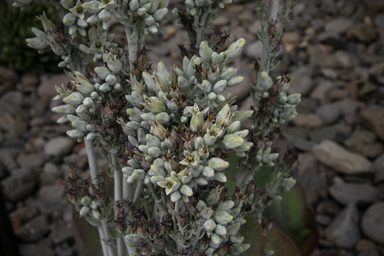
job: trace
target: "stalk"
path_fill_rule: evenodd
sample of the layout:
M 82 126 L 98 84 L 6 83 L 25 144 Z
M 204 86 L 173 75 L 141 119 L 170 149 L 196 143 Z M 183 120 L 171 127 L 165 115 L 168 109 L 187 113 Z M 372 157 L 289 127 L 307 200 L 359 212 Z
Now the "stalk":
M 109 255 L 110 256 L 116 256 L 116 254 L 112 244 L 112 242 L 109 237 L 108 227 L 107 225 L 107 221 L 105 220 L 101 220 L 101 226 L 103 230 L 105 236 L 104 238 L 104 242 L 107 248 Z

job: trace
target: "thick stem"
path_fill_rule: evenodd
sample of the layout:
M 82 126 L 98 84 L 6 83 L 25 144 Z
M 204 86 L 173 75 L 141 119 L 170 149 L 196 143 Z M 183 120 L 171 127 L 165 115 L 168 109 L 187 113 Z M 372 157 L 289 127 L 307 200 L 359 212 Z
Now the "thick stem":
M 104 238 L 104 243 L 105 243 L 108 250 L 109 256 L 116 256 L 116 254 L 112 244 L 112 242 L 109 237 L 109 233 L 108 229 L 107 222 L 106 220 L 102 220 L 101 222 L 105 237 Z
M 270 0 L 269 4 L 268 17 L 268 21 L 273 22 L 276 20 L 278 11 L 279 4 L 279 0 Z
M 133 193 L 133 188 L 132 184 L 128 183 L 127 182 L 125 178 L 123 177 L 122 181 L 123 193 L 123 200 L 132 201 Z
M 95 153 L 95 148 L 93 142 L 93 141 L 85 139 L 85 143 L 88 160 L 91 178 L 93 184 L 97 184 L 97 180 L 96 177 L 98 174 L 98 170 L 96 158 Z
M 128 44 L 129 59 L 130 65 L 130 70 L 131 72 L 133 68 L 132 64 L 136 62 L 137 58 L 137 54 L 139 50 L 143 47 L 145 39 L 144 31 L 144 24 L 142 23 L 143 24 L 139 24 L 135 27 L 131 26 L 132 25 L 126 23 L 125 28 Z
M 105 240 L 105 236 L 104 231 L 102 226 L 98 226 L 98 230 L 100 239 L 101 247 L 102 245 L 103 256 L 109 256 L 109 253 L 106 245 L 104 241 Z

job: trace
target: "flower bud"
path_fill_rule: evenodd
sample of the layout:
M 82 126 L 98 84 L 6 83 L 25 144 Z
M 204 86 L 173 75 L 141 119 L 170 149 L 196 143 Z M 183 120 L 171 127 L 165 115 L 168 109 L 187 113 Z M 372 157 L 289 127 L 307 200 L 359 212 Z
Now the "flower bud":
M 215 214 L 214 218 L 216 222 L 222 225 L 225 225 L 232 221 L 233 217 L 233 216 L 228 213 L 227 212 L 222 210 L 219 210 L 215 212 Z
M 201 58 L 206 62 L 210 62 L 211 60 L 211 56 L 213 52 L 213 51 L 208 45 L 206 41 L 202 41 L 200 45 L 199 53 Z M 203 1 L 204 3 L 204 0 Z
M 211 219 L 207 219 L 209 220 L 206 220 L 204 224 L 204 229 L 208 232 L 212 232 L 216 227 L 216 223 Z
M 205 207 L 200 213 L 203 218 L 206 219 L 210 219 L 214 212 L 210 207 Z
M 205 80 L 204 79 L 201 85 L 201 90 L 206 93 L 207 93 L 211 92 L 212 86 L 212 85 L 209 81 Z
M 135 169 L 132 174 L 131 177 L 136 180 L 143 180 L 145 176 L 145 171 L 141 169 Z
M 115 75 L 111 74 L 110 74 L 105 78 L 107 79 L 105 79 L 108 84 L 111 85 L 115 84 L 117 81 L 117 77 Z
M 222 240 L 218 234 L 214 233 L 211 237 L 211 241 L 214 245 L 211 244 L 210 246 L 219 245 L 222 241 Z
M 295 94 L 290 94 L 287 98 L 288 102 L 291 104 L 295 105 L 299 103 L 300 103 L 301 99 L 301 94 L 299 93 L 293 93 Z
M 94 69 L 96 73 L 101 79 L 105 80 L 109 74 L 111 74 L 110 70 L 108 68 L 104 67 L 97 67 Z
M 76 17 L 71 13 L 67 13 L 63 18 L 63 24 L 68 27 L 72 26 L 75 22 L 76 21 Z
M 236 135 L 232 134 L 227 134 L 224 138 L 223 142 L 225 146 L 229 149 L 233 149 L 243 144 L 244 143 L 244 139 Z
M 205 166 L 203 170 L 203 175 L 209 178 L 211 178 L 215 176 L 215 172 L 214 169 L 210 168 L 212 167 L 206 166 Z
M 244 77 L 238 76 L 239 77 L 234 77 L 229 80 L 227 84 L 228 87 L 232 87 L 237 85 L 241 83 L 242 81 L 243 83 Z
M 88 24 L 86 20 L 81 19 L 77 19 L 77 25 L 81 28 L 87 28 L 88 26 Z
M 193 192 L 191 188 L 187 185 L 182 185 L 180 189 L 180 192 L 184 195 L 188 197 L 192 196 L 193 194 Z
M 227 233 L 227 229 L 223 226 L 219 224 L 220 225 L 217 225 L 215 229 L 215 233 L 218 235 L 226 235 Z
M 134 12 L 139 8 L 139 1 L 137 0 L 132 0 L 131 2 L 130 0 L 129 6 L 131 11 Z
M 87 20 L 88 23 L 93 24 L 94 24 L 100 21 L 100 19 L 99 19 L 97 14 L 93 14 L 95 15 L 90 16 Z
M 232 118 L 232 122 L 239 121 L 241 122 L 242 121 L 248 118 L 252 115 L 254 111 L 252 110 L 249 110 L 245 111 L 236 111 L 233 116 Z
M 80 202 L 83 206 L 87 206 L 91 203 L 91 199 L 87 196 L 84 196 L 81 200 Z
M 161 101 L 156 97 L 152 97 L 148 98 L 145 98 L 145 103 L 148 110 L 155 114 L 157 114 L 165 111 L 166 109 L 166 108 L 163 102 Z
M 157 147 L 150 147 L 148 150 L 148 154 L 153 157 L 156 158 L 160 156 L 161 154 L 161 150 Z
M 163 9 L 159 9 L 152 14 L 152 15 L 156 22 L 157 22 L 161 20 L 165 17 L 168 12 L 168 8 L 161 8 Z
M 87 206 L 83 206 L 85 207 L 82 207 L 79 213 L 80 216 L 85 216 L 90 212 L 90 208 Z
M 260 75 L 261 81 L 260 79 L 260 84 L 263 90 L 267 91 L 268 90 L 272 87 L 273 82 L 271 78 L 269 76 L 267 72 L 263 71 L 262 71 Z
M 181 195 L 179 191 L 176 191 L 172 193 L 170 198 L 172 202 L 177 202 L 181 197 Z
M 217 181 L 222 182 L 224 183 L 227 182 L 227 179 L 224 173 L 220 172 L 216 172 L 215 175 L 215 180 L 219 180 Z
M 226 63 L 227 63 L 238 57 L 240 55 L 243 48 L 245 44 L 245 39 L 241 38 L 240 39 L 233 43 L 229 46 L 226 52 Z
M 100 205 L 101 204 L 97 201 L 92 201 L 90 204 L 90 208 L 96 210 L 97 210 L 97 209 Z
M 72 93 L 68 96 L 63 99 L 64 102 L 73 106 L 77 106 L 82 103 L 83 99 L 84 99 L 83 95 L 78 92 L 73 92 L 75 93 Z
M 229 167 L 229 163 L 219 158 L 213 157 L 215 158 L 211 158 L 208 162 L 208 165 L 216 171 L 221 171 Z
M 194 1 L 192 0 L 186 0 L 185 3 L 186 6 L 190 8 L 193 8 L 194 6 Z
M 99 6 L 100 6 L 100 2 L 98 1 L 89 1 L 91 2 L 86 2 L 82 4 L 82 7 L 87 11 L 91 13 L 98 13 L 100 11 Z
M 96 219 L 99 219 L 100 217 L 100 212 L 97 210 L 91 210 L 91 212 L 92 216 Z
M 75 109 L 69 105 L 62 105 L 52 108 L 52 111 L 60 114 L 71 114 L 75 113 Z
M 105 9 L 103 9 L 98 15 L 98 17 L 100 20 L 106 22 L 104 21 L 109 21 L 111 17 L 111 12 Z

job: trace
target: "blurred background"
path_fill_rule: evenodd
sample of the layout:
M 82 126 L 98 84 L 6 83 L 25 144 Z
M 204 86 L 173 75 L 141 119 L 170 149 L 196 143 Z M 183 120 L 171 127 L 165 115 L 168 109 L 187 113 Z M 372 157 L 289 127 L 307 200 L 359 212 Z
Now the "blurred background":
M 301 0 L 294 6 L 290 22 L 285 26 L 279 59 L 281 63 L 272 72 L 272 76 L 290 74 L 293 79 L 288 92 L 302 93 L 302 101 L 298 106 L 298 117 L 282 127 L 282 132 L 276 145 L 283 153 L 288 146 L 295 147 L 299 154 L 299 162 L 294 174 L 304 189 L 320 234 L 319 244 L 314 246 L 311 255 L 340 255 L 377 256 L 384 255 L 384 19 L 384 0 Z M 3 218 L 8 214 L 17 242 L 16 246 L 22 256 L 72 256 L 84 251 L 81 244 L 74 242 L 79 230 L 72 225 L 72 209 L 66 198 L 64 180 L 73 161 L 87 177 L 87 159 L 84 145 L 66 136 L 69 126 L 55 123 L 60 116 L 49 110 L 62 102 L 51 100 L 56 94 L 54 85 L 60 86 L 70 80 L 56 67 L 60 59 L 51 52 L 41 55 L 26 46 L 25 39 L 33 36 L 31 27 L 42 28 L 35 16 L 44 10 L 52 21 L 61 22 L 52 3 L 39 4 L 24 13 L 10 6 L 3 0 L 0 3 L 0 110 L 0 180 L 3 190 L 5 209 L 1 209 Z M 233 64 L 245 78 L 242 84 L 225 92 L 236 95 L 241 110 L 249 109 L 252 104 L 249 94 L 249 85 L 254 79 L 253 64 L 255 59 L 261 58 L 261 42 L 257 40 L 256 32 L 261 26 L 254 12 L 255 1 L 234 0 L 233 4 L 219 12 L 219 17 L 206 32 L 207 38 L 214 33 L 214 27 L 218 26 L 230 34 L 226 46 L 242 37 L 247 41 L 242 55 Z M 161 59 L 167 66 L 182 65 L 178 44 L 188 44 L 188 37 L 169 11 L 156 34 L 147 37 L 147 48 L 153 50 L 147 54 L 154 68 Z M 123 27 L 114 21 L 109 30 L 115 34 L 115 42 L 122 47 L 127 46 Z M 171 0 L 170 7 L 182 6 L 183 0 Z M 100 166 L 105 165 L 105 160 L 99 159 Z

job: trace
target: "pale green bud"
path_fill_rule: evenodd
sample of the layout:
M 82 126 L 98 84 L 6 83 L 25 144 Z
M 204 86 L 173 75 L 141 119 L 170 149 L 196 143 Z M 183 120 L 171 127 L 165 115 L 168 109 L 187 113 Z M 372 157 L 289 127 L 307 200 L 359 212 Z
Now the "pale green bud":
M 79 213 L 80 216 L 85 216 L 90 212 L 90 208 L 87 206 L 83 206 L 85 207 L 82 207 Z
M 245 111 L 236 111 L 233 116 L 232 118 L 232 122 L 239 121 L 241 122 L 242 121 L 248 118 L 252 115 L 254 111 L 252 110 L 249 110 Z
M 180 189 L 180 192 L 184 195 L 188 197 L 192 196 L 193 194 L 193 192 L 191 188 L 187 185 L 182 185 Z
M 212 85 L 209 81 L 205 80 L 204 80 L 201 85 L 201 90 L 206 93 L 209 93 L 211 91 L 212 87 Z
M 182 116 L 181 119 L 181 123 L 186 123 L 188 120 L 188 118 L 184 116 Z
M 96 210 L 92 210 L 91 212 L 92 216 L 96 219 L 99 219 L 100 217 L 100 212 Z
M 217 204 L 218 200 L 219 202 L 220 196 L 220 195 L 224 187 L 220 186 L 217 186 L 215 189 L 211 190 L 211 191 L 207 199 L 208 206 L 209 205 L 213 205 Z
M 208 45 L 206 41 L 202 41 L 200 45 L 200 47 L 199 52 L 200 56 L 204 61 L 209 62 L 211 61 L 211 56 L 213 52 L 213 51 Z M 204 0 L 203 1 L 204 3 Z
M 239 77 L 234 77 L 229 80 L 227 84 L 228 87 L 232 87 L 237 85 L 241 83 L 244 79 L 244 77 L 238 76 Z
M 129 6 L 131 11 L 134 12 L 139 8 L 139 1 L 137 0 L 132 0 L 131 2 L 130 0 Z
M 200 213 L 205 207 L 206 209 L 206 205 L 204 201 L 200 200 L 199 201 L 196 206 L 196 207 Z
M 70 124 L 72 124 L 72 126 L 82 132 L 86 132 L 88 131 L 87 129 L 87 125 L 90 123 L 83 121 L 74 121 Z
M 74 2 L 73 0 L 60 0 L 60 4 L 66 9 L 69 9 L 73 7 L 75 3 Z
M 227 233 L 227 229 L 223 226 L 219 224 L 220 225 L 217 225 L 215 229 L 215 233 L 218 235 L 226 235 Z
M 290 94 L 287 98 L 288 102 L 291 104 L 295 105 L 299 103 L 300 103 L 301 99 L 301 94 L 299 93 L 293 93 L 295 94 Z
M 230 134 L 235 133 L 241 126 L 241 125 L 240 121 L 235 121 L 237 122 L 232 122 L 232 123 L 227 129 L 227 133 Z
M 211 237 L 211 242 L 216 245 L 219 245 L 222 241 L 221 237 L 217 234 L 215 232 Z
M 195 16 L 197 12 L 197 9 L 196 8 L 192 8 L 189 10 L 189 14 L 192 16 Z
M 161 20 L 165 17 L 168 12 L 168 8 L 161 8 L 163 9 L 159 9 L 152 14 L 153 17 L 157 22 Z
M 110 74 L 105 78 L 107 79 L 105 79 L 108 84 L 111 85 L 115 84 L 117 81 L 117 77 L 115 75 L 111 74 Z
M 161 150 L 157 147 L 152 147 L 148 149 L 148 154 L 153 157 L 156 158 L 160 156 L 161 154 Z
M 210 57 L 212 61 L 212 65 L 214 66 L 218 65 L 220 60 L 219 59 L 219 54 L 217 52 L 213 52 L 211 55 L 211 57 Z
M 196 184 L 203 186 L 208 184 L 208 181 L 202 177 L 198 177 L 193 180 Z
M 92 99 L 93 98 L 87 97 L 82 101 L 84 102 L 82 102 L 85 107 L 87 108 L 94 107 L 94 103 Z
M 210 168 L 212 167 L 206 166 L 205 166 L 203 170 L 203 175 L 209 178 L 211 178 L 215 176 L 215 172 L 214 169 Z
M 46 38 L 42 38 L 36 37 L 37 38 L 32 38 L 26 39 L 26 41 L 29 47 L 40 50 L 45 49 L 48 45 L 47 39 Z
M 229 200 L 219 205 L 218 209 L 221 210 L 228 211 L 233 208 L 235 204 L 234 203 L 232 200 Z
M 226 80 L 230 80 L 235 74 L 236 76 L 237 71 L 238 70 L 233 68 L 229 68 L 225 70 L 224 70 L 220 77 L 220 79 Z
M 229 167 L 229 163 L 225 161 L 220 158 L 219 158 L 213 157 L 215 158 L 211 158 L 208 162 L 208 165 L 216 171 L 222 171 L 227 168 Z
M 72 93 L 68 96 L 63 99 L 64 102 L 73 106 L 77 106 L 82 103 L 83 99 L 84 99 L 83 95 L 78 92 L 73 92 L 75 93 Z
M 204 224 L 204 229 L 208 232 L 212 232 L 216 227 L 216 223 L 211 219 L 207 219 L 209 220 L 206 220 Z
M 140 8 L 136 11 L 137 15 L 141 16 L 145 14 L 147 12 L 146 8 L 142 7 Z
M 181 196 L 180 192 L 178 191 L 176 191 L 172 193 L 170 199 L 171 197 L 171 201 L 173 202 L 177 202 L 176 201 L 180 200 Z
M 216 222 L 222 225 L 225 225 L 232 221 L 233 217 L 233 216 L 228 213 L 227 212 L 222 210 L 217 210 L 219 211 L 216 211 L 214 218 Z
M 243 131 L 238 131 L 233 134 L 237 136 L 238 136 L 242 138 L 246 138 L 248 136 L 249 132 L 248 130 L 241 130 Z
M 145 102 L 148 109 L 150 111 L 155 114 L 157 114 L 165 111 L 166 109 L 166 108 L 163 102 L 156 97 L 152 97 L 148 98 L 145 98 Z
M 152 15 L 150 15 L 144 19 L 144 23 L 145 22 L 147 26 L 150 26 L 154 24 L 155 22 L 155 20 Z
M 243 48 L 245 44 L 245 39 L 242 38 L 233 43 L 229 46 L 226 52 L 226 61 L 227 63 L 238 57 L 240 55 Z
M 165 112 L 161 112 L 163 113 L 160 113 L 156 115 L 156 119 L 161 123 L 168 123 L 170 119 L 170 116 Z
M 227 179 L 224 173 L 220 172 L 216 172 L 215 175 L 215 180 L 217 180 L 224 183 L 227 182 Z
M 156 176 L 152 176 L 151 178 L 151 182 L 156 185 L 160 182 L 164 182 L 165 181 L 165 177 L 160 175 Z
M 92 201 L 90 204 L 90 208 L 95 210 L 99 207 L 100 203 L 96 201 Z
M 99 19 L 97 14 L 93 14 L 95 15 L 90 16 L 87 20 L 88 23 L 93 24 L 94 24 L 100 21 L 100 19 Z
M 75 113 L 75 109 L 69 105 L 62 105 L 52 108 L 52 111 L 60 114 L 71 114 Z
M 186 6 L 190 8 L 193 8 L 194 6 L 194 1 L 192 0 L 186 0 L 185 3 Z
M 262 162 L 265 163 L 269 163 L 275 160 L 279 155 L 278 153 L 273 153 L 271 154 L 264 154 L 262 157 Z
M 148 27 L 148 31 L 153 34 L 157 33 L 158 31 L 157 27 L 154 25 L 150 25 L 152 26 Z
M 141 169 L 135 169 L 132 174 L 131 177 L 136 180 L 143 180 L 145 176 L 145 171 Z
M 235 236 L 238 232 L 241 226 L 241 223 L 237 223 L 233 224 L 229 226 L 226 228 L 227 230 L 228 235 L 232 237 L 233 236 Z
M 100 11 L 99 6 L 100 6 L 100 2 L 98 1 L 89 1 L 91 2 L 86 2 L 82 4 L 82 6 L 85 10 L 90 12 L 91 13 L 98 13 Z
M 72 26 L 75 22 L 76 21 L 76 17 L 71 13 L 67 13 L 63 18 L 63 24 L 68 27 Z
M 55 122 L 62 124 L 63 123 L 67 123 L 69 121 L 66 115 L 65 115 L 61 117 Z
M 105 80 L 109 74 L 111 74 L 110 70 L 108 68 L 104 67 L 97 67 L 94 69 L 96 73 L 101 79 Z
M 210 207 L 205 207 L 200 213 L 203 218 L 206 219 L 210 219 L 214 212 Z
M 157 118 L 156 117 L 153 113 L 144 113 L 146 114 L 141 114 L 141 118 L 145 121 L 151 121 Z
M 225 146 L 229 149 L 232 149 L 237 147 L 243 144 L 244 143 L 244 139 L 236 135 L 232 134 L 229 134 L 225 136 L 223 142 Z
M 216 94 L 213 92 L 212 92 L 208 94 L 208 99 L 213 101 L 214 100 L 217 98 L 217 94 Z
M 260 84 L 262 88 L 263 89 L 267 91 L 268 90 L 272 87 L 273 83 L 272 79 L 269 76 L 267 72 L 263 71 L 262 71 L 260 75 L 261 81 L 260 79 Z
M 84 196 L 81 200 L 80 202 L 83 206 L 87 206 L 91 203 L 91 199 L 87 196 Z
M 88 24 L 86 20 L 81 19 L 77 19 L 77 25 L 81 28 L 87 28 L 88 26 Z

